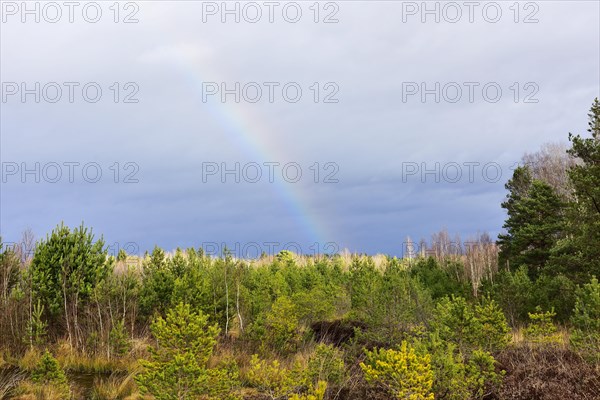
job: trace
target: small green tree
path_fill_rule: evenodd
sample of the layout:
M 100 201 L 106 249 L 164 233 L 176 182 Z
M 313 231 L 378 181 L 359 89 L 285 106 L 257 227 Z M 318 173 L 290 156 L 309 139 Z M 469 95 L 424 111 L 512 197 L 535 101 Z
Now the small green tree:
M 409 400 L 434 400 L 432 389 L 434 377 L 430 362 L 430 354 L 420 355 L 415 352 L 414 348 L 410 347 L 407 342 L 403 341 L 399 349 L 375 349 L 371 351 L 366 350 L 366 360 L 360 364 L 367 382 L 373 382 L 385 387 L 396 399 Z
M 577 290 L 575 307 L 571 321 L 574 328 L 571 339 L 572 344 L 589 358 L 593 360 L 600 361 L 600 283 L 594 275 L 590 282 Z
M 544 345 L 553 345 L 561 342 L 561 337 L 556 326 L 553 321 L 556 314 L 553 309 L 549 311 L 544 312 L 539 305 L 534 313 L 529 313 L 530 322 L 525 331 L 525 337 L 533 343 Z
M 118 320 L 115 324 L 111 329 L 109 335 L 109 339 L 110 353 L 116 356 L 120 357 L 126 354 L 129 350 L 130 344 L 123 320 Z
M 103 239 L 94 242 L 94 237 L 91 231 L 82 225 L 72 231 L 67 227 L 61 224 L 43 241 L 38 243 L 28 272 L 34 300 L 40 299 L 46 311 L 54 318 L 63 317 L 71 346 L 82 343 L 81 330 L 79 324 L 79 313 L 81 308 L 89 299 L 94 289 L 106 276 L 110 267 L 110 263 Z
M 188 304 L 179 303 L 176 307 L 168 311 L 165 319 L 157 317 L 151 325 L 151 331 L 157 342 L 156 346 L 150 347 L 150 360 L 142 360 L 143 372 L 139 374 L 135 378 L 142 392 L 152 394 L 157 400 L 177 400 L 190 399 L 204 395 L 210 398 L 216 396 L 227 395 L 222 393 L 214 393 L 214 387 L 222 387 L 216 384 L 224 375 L 208 369 L 207 364 L 217 340 L 219 329 L 217 325 L 209 325 L 207 316 L 202 313 L 193 312 Z
M 263 351 L 269 347 L 275 349 L 283 355 L 295 352 L 301 337 L 300 332 L 300 327 L 297 315 L 297 310 L 295 304 L 286 296 L 281 296 L 273 304 L 271 310 L 265 315 L 264 326 L 265 330 L 263 344 Z
M 461 297 L 443 298 L 438 304 L 434 313 L 433 328 L 439 335 L 442 340 L 454 343 L 458 346 L 458 350 L 466 354 L 475 349 L 482 349 L 488 351 L 499 351 L 506 347 L 509 341 L 509 328 L 505 317 L 499 305 L 489 297 L 483 297 L 480 302 L 474 306 Z
M 38 299 L 37 304 L 33 306 L 31 313 L 31 317 L 28 321 L 26 330 L 27 334 L 26 339 L 31 348 L 34 346 L 40 346 L 44 344 L 47 331 L 47 323 L 43 319 L 44 307 L 41 303 L 41 299 Z
M 341 384 L 345 373 L 345 367 L 343 357 L 343 353 L 332 345 L 321 344 L 317 345 L 314 352 L 309 358 L 307 372 L 309 379 L 313 382 L 323 381 L 336 384 Z
M 266 360 L 260 359 L 256 354 L 252 356 L 249 370 L 247 376 L 248 383 L 263 393 L 267 394 L 270 398 L 274 399 L 289 395 L 295 390 L 297 386 L 301 386 L 302 382 L 297 381 L 290 370 L 282 367 L 278 360 L 273 360 L 270 364 Z
M 501 386 L 504 372 L 496 373 L 496 366 L 497 362 L 489 352 L 483 351 L 478 349 L 473 351 L 468 362 L 466 373 L 466 381 L 471 393 L 471 398 L 480 399 L 486 399 Z
M 64 370 L 60 366 L 58 362 L 47 349 L 46 349 L 39 362 L 31 373 L 31 380 L 36 384 L 43 386 L 49 385 L 57 389 L 60 394 L 66 398 L 70 395 L 70 390 Z
M 476 344 L 484 350 L 492 352 L 499 351 L 505 348 L 508 344 L 510 340 L 509 334 L 510 330 L 505 316 L 498 304 L 494 300 L 489 297 L 483 297 L 479 304 L 475 304 L 475 319 L 477 323 L 477 331 L 475 335 Z
M 457 297 L 453 296 L 450 298 L 444 298 L 438 302 L 434 314 L 434 318 L 432 324 L 434 331 L 438 332 L 441 339 L 445 341 L 449 341 L 456 344 L 460 351 L 464 351 L 472 347 L 477 341 L 479 325 L 474 313 L 473 307 L 462 297 Z
M 568 170 L 570 181 L 574 189 L 575 201 L 571 203 L 570 227 L 570 236 L 572 244 L 571 252 L 576 257 L 570 258 L 569 275 L 581 284 L 583 279 L 588 280 L 591 275 L 600 275 L 600 218 L 600 101 L 596 98 L 591 107 L 588 116 L 588 132 L 592 137 L 569 134 L 572 146 L 567 153 L 581 161 Z

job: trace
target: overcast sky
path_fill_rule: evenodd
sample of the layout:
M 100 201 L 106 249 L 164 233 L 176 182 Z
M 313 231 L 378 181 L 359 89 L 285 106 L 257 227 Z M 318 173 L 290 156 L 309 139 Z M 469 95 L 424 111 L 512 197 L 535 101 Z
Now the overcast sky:
M 347 248 L 352 251 L 400 255 L 407 235 L 416 241 L 444 228 L 465 238 L 485 230 L 495 237 L 505 219 L 500 204 L 505 195 L 504 184 L 524 152 L 536 151 L 543 142 L 567 141 L 568 132 L 583 133 L 587 127 L 587 111 L 600 89 L 600 3 L 596 1 L 506 2 L 479 2 L 469 7 L 463 3 L 427 2 L 428 14 L 420 2 L 364 1 L 340 2 L 227 2 L 227 14 L 222 2 L 152 1 L 121 3 L 117 10 L 112 1 L 80 2 L 71 9 L 63 3 L 29 2 L 30 14 L 17 2 L 3 1 L 1 32 L 1 142 L 2 176 L 0 230 L 4 241 L 16 241 L 27 227 L 40 239 L 62 221 L 73 227 L 83 222 L 114 247 L 142 253 L 156 245 L 167 249 L 223 243 L 248 255 L 282 249 L 287 242 L 306 253 Z

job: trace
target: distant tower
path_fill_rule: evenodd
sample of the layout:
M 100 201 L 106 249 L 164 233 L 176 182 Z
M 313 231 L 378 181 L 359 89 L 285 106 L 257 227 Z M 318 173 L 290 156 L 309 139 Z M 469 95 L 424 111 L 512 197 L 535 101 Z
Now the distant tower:
M 409 261 L 409 265 L 411 264 L 413 259 L 416 257 L 416 253 L 414 244 L 410 237 L 408 236 L 405 243 L 406 249 L 406 256 L 405 256 Z

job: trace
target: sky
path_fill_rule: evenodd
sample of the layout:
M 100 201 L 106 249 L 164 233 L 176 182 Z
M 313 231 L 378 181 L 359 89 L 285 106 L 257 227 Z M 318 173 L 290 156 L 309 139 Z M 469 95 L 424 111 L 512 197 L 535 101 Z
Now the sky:
M 305 254 L 341 251 L 402 255 L 407 236 L 416 241 L 444 228 L 466 240 L 483 231 L 495 236 L 502 230 L 504 186 L 523 153 L 536 151 L 544 142 L 567 142 L 568 133 L 586 133 L 588 108 L 600 92 L 600 3 L 596 1 L 478 2 L 325 1 L 271 2 L 148 1 L 110 2 L 1 2 L 0 55 L 1 100 L 0 107 L 1 150 L 0 233 L 5 242 L 16 242 L 26 228 L 42 239 L 62 222 L 74 228 L 83 222 L 115 252 L 122 248 L 137 255 L 153 248 L 202 247 L 219 254 L 226 245 L 238 255 L 251 257 L 286 249 Z

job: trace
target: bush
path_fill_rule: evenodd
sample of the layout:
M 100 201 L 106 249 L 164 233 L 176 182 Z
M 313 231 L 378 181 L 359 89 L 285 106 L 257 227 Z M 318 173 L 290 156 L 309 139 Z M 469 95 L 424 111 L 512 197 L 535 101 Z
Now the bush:
M 423 400 L 433 400 L 435 396 L 432 392 L 433 380 L 433 373 L 430 363 L 430 354 L 420 355 L 415 352 L 414 348 L 408 346 L 407 342 L 403 340 L 399 350 L 387 349 L 375 349 L 371 351 L 366 351 L 366 360 L 359 365 L 364 372 L 366 381 L 370 383 L 376 383 L 384 387 L 398 399 Z
M 125 330 L 124 324 L 123 320 L 119 320 L 111 329 L 109 335 L 109 341 L 110 349 L 112 354 L 118 357 L 122 357 L 129 351 L 130 347 L 129 339 Z
M 477 399 L 481 399 L 488 398 L 491 394 L 496 392 L 501 385 L 504 373 L 496 373 L 496 366 L 497 362 L 491 354 L 485 351 L 479 350 L 475 350 L 472 354 L 468 364 L 466 380 L 471 392 L 471 396 Z
M 283 367 L 277 359 L 270 362 L 260 359 L 257 355 L 253 355 L 250 364 L 250 368 L 246 377 L 249 384 L 264 394 L 268 395 L 271 399 L 288 398 L 291 400 L 322 400 L 324 396 L 327 385 L 326 381 L 318 381 L 314 384 L 310 382 L 309 375 L 302 368 L 299 362 L 296 362 L 292 368 Z
M 53 357 L 51 353 L 46 350 L 37 365 L 31 373 L 31 381 L 38 386 L 43 387 L 47 386 L 53 388 L 53 390 L 59 393 L 66 398 L 70 396 L 70 390 L 64 370 L 60 366 L 57 360 Z
M 525 330 L 525 337 L 533 343 L 544 345 L 553 345 L 561 342 L 561 337 L 556 326 L 553 322 L 553 319 L 556 315 L 553 309 L 551 311 L 543 312 L 540 306 L 538 306 L 535 313 L 529 313 L 530 323 Z
M 575 307 L 571 321 L 574 328 L 571 339 L 573 346 L 594 361 L 600 362 L 600 284 L 597 278 L 593 277 L 590 283 L 586 284 L 577 290 Z
M 505 316 L 496 302 L 490 298 L 485 297 L 474 307 L 461 297 L 443 298 L 438 304 L 435 311 L 433 325 L 434 330 L 438 332 L 442 340 L 450 341 L 456 344 L 461 352 L 469 352 L 474 349 L 483 349 L 487 351 L 498 351 L 506 347 L 509 341 L 509 328 Z
M 264 326 L 263 349 L 269 348 L 277 349 L 279 353 L 284 355 L 295 352 L 301 338 L 299 323 L 295 304 L 286 296 L 281 296 L 273 304 L 271 309 L 265 316 Z
M 189 305 L 181 303 L 174 308 L 168 311 L 165 320 L 161 317 L 156 318 L 151 325 L 151 331 L 157 341 L 157 346 L 149 349 L 151 355 L 149 360 L 141 360 L 144 371 L 135 377 L 142 393 L 152 394 L 157 400 L 166 400 L 188 398 L 196 396 L 208 396 L 208 398 L 222 398 L 228 395 L 229 388 L 223 386 L 223 381 L 227 379 L 227 371 L 207 369 L 207 364 L 217 340 L 219 329 L 216 325 L 209 325 L 207 316 L 200 312 L 194 313 Z
M 335 384 L 341 384 L 343 380 L 345 372 L 345 367 L 343 359 L 343 353 L 331 345 L 319 344 L 316 347 L 314 352 L 308 360 L 308 369 L 307 373 L 310 381 L 315 382 L 323 381 Z
M 510 330 L 505 316 L 498 304 L 489 297 L 483 297 L 480 303 L 475 306 L 475 314 L 476 328 L 475 338 L 476 344 L 486 351 L 495 352 L 502 350 L 507 346 L 510 340 L 509 334 Z
M 477 399 L 484 398 L 498 389 L 501 385 L 503 373 L 496 373 L 496 361 L 490 353 L 476 348 L 470 354 L 465 355 L 458 350 L 456 345 L 450 342 L 444 342 L 434 333 L 427 344 L 429 349 L 434 377 L 433 390 L 436 395 L 436 399 L 452 400 Z

